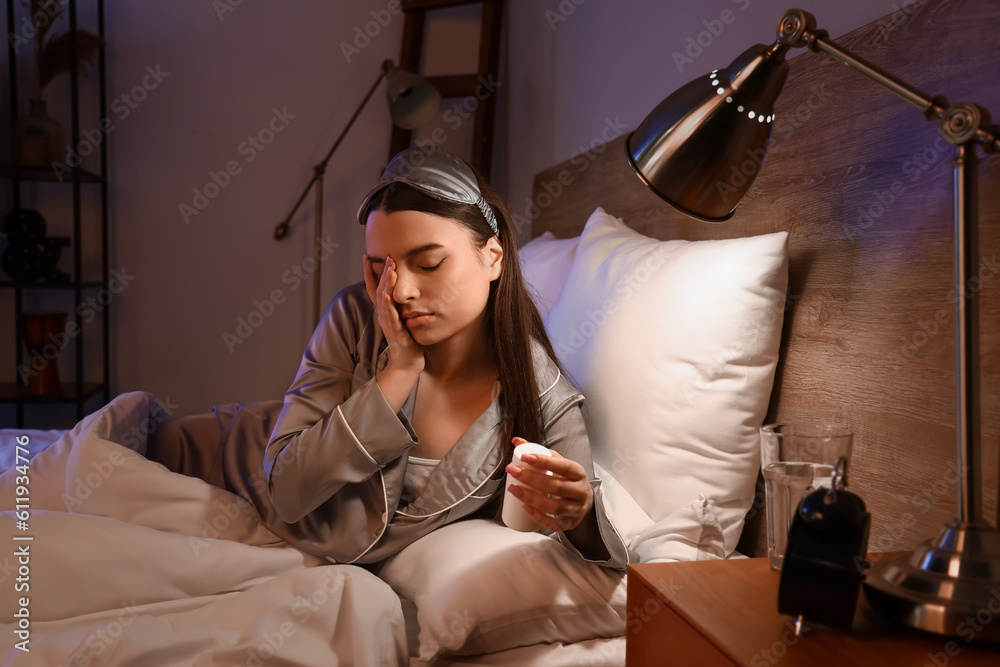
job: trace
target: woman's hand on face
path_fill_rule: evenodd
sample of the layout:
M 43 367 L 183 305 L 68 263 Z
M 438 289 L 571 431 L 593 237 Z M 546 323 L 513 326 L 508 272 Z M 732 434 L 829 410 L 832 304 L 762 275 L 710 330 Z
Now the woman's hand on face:
M 379 323 L 389 345 L 389 362 L 392 366 L 412 372 L 419 373 L 423 370 L 425 361 L 422 348 L 414 339 L 400 318 L 392 295 L 396 284 L 397 277 L 394 260 L 387 256 L 381 276 L 376 275 L 373 265 L 368 256 L 364 254 L 363 259 L 366 288 L 369 296 L 375 306 Z
M 584 469 L 578 462 L 561 456 L 558 452 L 551 450 L 551 456 L 527 454 L 522 457 L 523 462 L 542 470 L 538 471 L 513 464 L 507 466 L 506 471 L 531 488 L 513 485 L 508 487 L 512 494 L 524 503 L 526 511 L 535 522 L 553 531 L 571 530 L 580 524 L 591 510 L 594 498 L 593 491 Z M 528 441 L 516 436 L 512 441 L 515 446 Z M 546 475 L 545 470 L 551 471 L 553 475 Z

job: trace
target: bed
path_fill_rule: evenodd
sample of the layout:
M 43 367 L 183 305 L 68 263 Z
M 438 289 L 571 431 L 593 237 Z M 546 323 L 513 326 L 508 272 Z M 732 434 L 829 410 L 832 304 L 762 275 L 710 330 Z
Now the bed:
M 560 359 L 587 399 L 595 460 L 606 504 L 635 562 L 765 556 L 756 428 L 766 422 L 835 418 L 856 433 L 852 486 L 873 512 L 871 551 L 911 549 L 954 515 L 954 484 L 946 474 L 954 459 L 953 354 L 949 300 L 951 273 L 951 176 L 934 127 L 898 100 L 815 53 L 796 57 L 777 107 L 772 149 L 752 191 L 729 224 L 709 225 L 684 218 L 644 189 L 624 162 L 623 137 L 536 175 L 531 241 L 520 248 L 526 274 Z M 146 391 L 122 394 L 69 431 L 2 431 L 0 492 L 31 510 L 2 512 L 0 539 L 10 546 L 0 559 L 3 664 L 284 665 L 624 665 L 625 576 L 582 562 L 550 537 L 475 521 L 452 523 L 415 543 L 376 569 L 334 565 L 293 549 L 263 528 L 242 498 L 144 459 L 146 440 L 168 419 L 168 408 Z M 1000 15 L 994 2 L 954 1 L 911 5 L 837 41 L 929 91 L 1000 109 L 1000 90 L 993 79 L 1000 60 L 992 29 Z M 1000 280 L 992 281 L 1000 205 L 1000 167 L 986 158 L 981 173 L 983 348 L 983 397 L 992 407 L 1000 390 L 996 360 Z M 984 514 L 997 516 L 999 413 L 984 409 Z M 263 435 L 280 399 L 216 408 L 220 430 L 238 407 L 258 413 Z M 895 190 L 893 204 L 873 205 Z M 14 644 L 30 637 L 30 654 Z

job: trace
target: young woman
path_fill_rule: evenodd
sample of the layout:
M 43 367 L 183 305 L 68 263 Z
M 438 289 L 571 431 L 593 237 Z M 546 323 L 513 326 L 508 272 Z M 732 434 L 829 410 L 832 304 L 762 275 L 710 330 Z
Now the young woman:
M 531 518 L 589 561 L 619 570 L 627 565 L 626 547 L 607 517 L 593 470 L 580 394 L 564 378 L 538 314 L 523 284 L 511 219 L 484 179 L 461 159 L 439 148 L 411 148 L 395 156 L 358 210 L 358 221 L 365 226 L 364 281 L 345 288 L 330 302 L 303 355 L 299 370 L 285 396 L 261 460 L 234 463 L 235 453 L 225 453 L 223 484 L 251 501 L 270 530 L 301 549 L 337 563 L 376 564 L 443 524 L 473 517 L 495 519 L 499 514 L 507 471 L 539 492 L 512 486 Z M 514 446 L 528 440 L 552 448 L 553 456 L 524 461 L 553 474 L 549 475 L 509 464 Z M 264 476 L 249 480 L 260 463 Z

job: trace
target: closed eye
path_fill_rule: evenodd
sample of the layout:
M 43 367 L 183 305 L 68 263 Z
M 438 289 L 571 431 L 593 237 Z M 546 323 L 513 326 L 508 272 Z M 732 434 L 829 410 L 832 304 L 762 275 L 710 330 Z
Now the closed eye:
M 425 267 L 421 266 L 417 268 L 419 268 L 423 271 L 428 272 L 432 272 L 436 270 L 442 265 L 444 260 L 442 259 L 437 265 L 430 267 Z

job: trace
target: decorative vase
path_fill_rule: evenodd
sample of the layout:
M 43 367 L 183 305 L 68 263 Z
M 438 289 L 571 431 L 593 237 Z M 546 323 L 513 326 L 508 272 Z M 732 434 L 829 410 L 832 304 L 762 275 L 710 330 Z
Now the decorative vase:
M 22 166 L 48 166 L 63 159 L 66 148 L 65 134 L 59 122 L 48 116 L 45 100 L 33 99 L 30 103 L 30 109 L 27 115 L 19 117 L 14 123 L 14 155 L 16 163 Z
M 67 283 L 70 279 L 69 274 L 57 268 L 62 251 L 72 243 L 69 237 L 47 237 L 45 219 L 36 211 L 25 209 L 16 209 L 4 218 L 3 231 L 9 238 L 8 246 L 0 256 L 0 266 L 11 280 L 22 283 L 44 282 L 49 283 Z
M 29 353 L 25 366 L 31 370 L 26 383 L 26 392 L 31 395 L 56 396 L 62 394 L 62 388 L 58 365 L 58 355 L 61 349 L 55 342 L 60 334 L 64 334 L 67 316 L 66 312 L 44 312 L 40 313 L 24 313 L 22 317 L 23 337 Z

